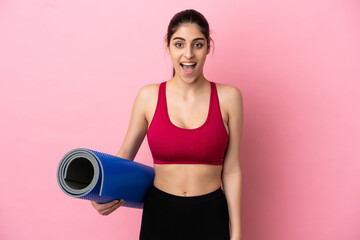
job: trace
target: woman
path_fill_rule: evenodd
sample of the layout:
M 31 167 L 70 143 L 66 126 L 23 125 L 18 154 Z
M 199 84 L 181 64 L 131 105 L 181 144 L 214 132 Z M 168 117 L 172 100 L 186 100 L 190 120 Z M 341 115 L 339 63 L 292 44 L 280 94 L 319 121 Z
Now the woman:
M 186 10 L 176 14 L 170 22 L 165 40 L 167 52 L 170 56 L 173 64 L 173 78 L 164 83 L 145 86 L 139 91 L 134 104 L 129 127 L 125 139 L 117 156 L 128 159 L 133 160 L 146 134 L 154 160 L 155 177 L 153 185 L 147 195 L 144 204 L 140 234 L 140 240 L 154 239 L 158 240 L 165 239 L 169 240 L 178 239 L 214 239 L 218 240 L 227 239 L 236 240 L 240 239 L 241 174 L 239 160 L 239 153 L 243 122 L 242 101 L 241 92 L 235 87 L 211 82 L 204 77 L 203 68 L 210 46 L 209 25 L 202 14 L 194 10 Z M 123 199 L 106 204 L 92 203 L 96 210 L 103 215 L 108 215 L 124 203 Z

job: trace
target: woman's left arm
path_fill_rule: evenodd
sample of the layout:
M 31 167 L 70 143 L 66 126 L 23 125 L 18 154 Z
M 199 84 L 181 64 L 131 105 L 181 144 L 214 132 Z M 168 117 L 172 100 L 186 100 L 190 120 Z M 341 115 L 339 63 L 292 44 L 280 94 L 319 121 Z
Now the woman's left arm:
M 228 205 L 231 231 L 231 240 L 241 240 L 241 191 L 242 179 L 240 165 L 240 147 L 243 125 L 243 110 L 242 97 L 241 93 L 237 88 L 228 86 L 226 93 L 226 97 L 224 97 L 224 106 L 228 114 L 229 141 L 225 156 L 222 174 L 222 182 Z

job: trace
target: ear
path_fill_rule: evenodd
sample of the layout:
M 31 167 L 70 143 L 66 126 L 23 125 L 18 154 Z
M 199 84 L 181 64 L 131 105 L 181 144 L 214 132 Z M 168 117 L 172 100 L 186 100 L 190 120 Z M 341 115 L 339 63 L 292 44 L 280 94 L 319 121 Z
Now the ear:
M 171 55 L 170 54 L 170 50 L 168 45 L 167 44 L 167 36 L 165 39 L 165 43 L 167 54 Z
M 209 54 L 211 46 L 210 41 L 210 39 L 207 44 L 207 54 Z

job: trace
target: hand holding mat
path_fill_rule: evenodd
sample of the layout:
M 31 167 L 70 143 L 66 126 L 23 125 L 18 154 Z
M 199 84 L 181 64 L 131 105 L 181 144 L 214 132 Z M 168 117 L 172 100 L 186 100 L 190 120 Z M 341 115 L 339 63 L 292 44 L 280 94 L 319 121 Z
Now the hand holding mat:
M 57 169 L 57 180 L 59 185 L 63 192 L 73 197 L 90 200 L 102 203 L 106 203 L 118 199 L 124 199 L 125 203 L 121 206 L 136 208 L 142 208 L 145 196 L 149 188 L 152 186 L 155 174 L 154 169 L 146 165 L 111 155 L 84 148 L 78 148 L 68 152 L 61 160 Z

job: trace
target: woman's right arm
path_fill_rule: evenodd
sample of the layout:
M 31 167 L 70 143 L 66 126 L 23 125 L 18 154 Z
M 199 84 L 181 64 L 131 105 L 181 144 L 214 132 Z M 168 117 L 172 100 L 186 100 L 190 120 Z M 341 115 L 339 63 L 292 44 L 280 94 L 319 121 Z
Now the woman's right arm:
M 138 93 L 134 102 L 129 125 L 125 138 L 122 144 L 120 149 L 116 155 L 117 156 L 125 159 L 134 160 L 135 157 L 142 143 L 147 132 L 148 124 L 147 118 L 149 111 L 153 113 L 154 107 L 154 100 L 156 101 L 157 95 L 156 97 L 157 89 L 156 85 L 149 85 L 140 89 L 139 93 Z M 106 216 L 114 211 L 124 203 L 124 200 L 117 200 L 104 204 L 98 203 L 94 201 L 91 201 L 93 207 L 97 210 L 99 214 Z
M 133 107 L 130 121 L 127 133 L 120 149 L 116 156 L 130 160 L 134 160 L 135 157 L 142 143 L 147 132 L 148 124 L 147 117 L 147 113 L 151 107 L 151 104 L 154 98 L 151 90 L 153 85 L 149 85 L 140 89 L 140 90 L 136 97 Z

